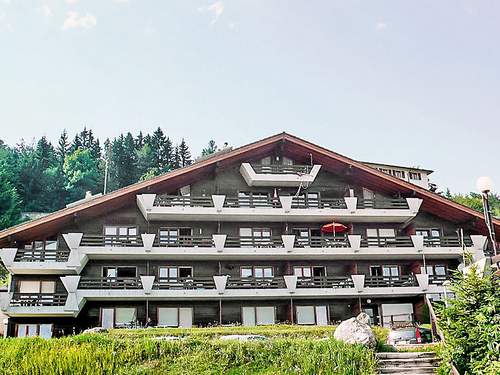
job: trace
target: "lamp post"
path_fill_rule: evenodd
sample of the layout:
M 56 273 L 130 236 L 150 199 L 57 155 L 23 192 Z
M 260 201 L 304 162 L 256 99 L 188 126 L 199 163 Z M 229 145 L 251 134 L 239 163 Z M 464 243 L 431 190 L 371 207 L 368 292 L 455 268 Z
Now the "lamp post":
M 443 282 L 442 287 L 443 285 L 444 298 L 444 302 L 446 307 L 448 307 L 448 303 L 447 286 L 448 288 L 451 284 L 449 280 L 447 280 Z
M 493 252 L 494 256 L 498 255 L 497 254 L 497 247 L 494 226 L 493 228 L 492 216 L 488 198 L 489 193 L 493 190 L 493 184 L 490 178 L 486 176 L 478 178 L 476 185 L 478 190 L 481 192 L 482 198 L 484 216 L 489 235 L 489 238 L 492 244 Z

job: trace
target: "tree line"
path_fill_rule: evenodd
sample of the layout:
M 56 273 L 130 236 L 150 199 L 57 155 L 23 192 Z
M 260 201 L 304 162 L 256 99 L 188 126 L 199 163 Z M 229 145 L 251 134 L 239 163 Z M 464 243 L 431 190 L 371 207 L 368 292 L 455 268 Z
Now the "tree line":
M 52 212 L 63 208 L 69 203 L 82 199 L 89 190 L 92 194 L 103 193 L 106 173 L 106 191 L 109 192 L 129 185 L 191 164 L 193 160 L 188 143 L 183 138 L 177 144 L 158 127 L 151 135 L 140 132 L 134 136 L 129 132 L 101 142 L 90 129 L 85 128 L 71 139 L 64 130 L 54 146 L 45 136 L 30 144 L 23 141 L 12 147 L 0 140 L 0 230 L 16 224 L 23 220 L 21 212 Z M 211 140 L 201 154 L 208 155 L 218 150 L 215 142 Z

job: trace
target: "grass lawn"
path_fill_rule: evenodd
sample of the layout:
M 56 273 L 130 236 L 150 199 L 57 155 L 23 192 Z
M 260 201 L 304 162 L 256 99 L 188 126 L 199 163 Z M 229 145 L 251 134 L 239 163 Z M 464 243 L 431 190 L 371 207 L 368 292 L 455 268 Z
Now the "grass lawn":
M 358 345 L 349 345 L 335 341 L 332 337 L 334 327 L 308 327 L 279 325 L 266 327 L 216 327 L 212 328 L 115 330 L 102 334 L 86 334 L 63 338 L 46 340 L 38 338 L 12 339 L 0 340 L 0 374 L 312 374 L 352 374 L 367 375 L 376 373 L 376 363 L 374 352 Z M 271 340 L 243 342 L 218 340 L 219 336 L 228 334 L 257 334 L 266 336 Z M 167 336 L 179 336 L 183 339 L 171 341 L 160 338 Z M 383 337 L 383 330 L 376 330 L 378 336 Z

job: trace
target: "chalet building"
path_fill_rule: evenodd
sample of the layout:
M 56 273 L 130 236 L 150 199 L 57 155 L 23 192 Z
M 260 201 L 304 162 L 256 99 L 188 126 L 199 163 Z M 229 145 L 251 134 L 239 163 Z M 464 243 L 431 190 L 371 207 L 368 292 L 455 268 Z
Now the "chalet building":
M 437 298 L 443 293 L 443 284 L 462 261 L 465 249 L 477 259 L 484 257 L 488 250 L 487 231 L 482 215 L 421 187 L 291 135 L 282 133 L 236 149 L 217 153 L 192 165 L 102 196 L 86 199 L 57 212 L 0 232 L 0 256 L 11 276 L 8 291 L 2 301 L 1 310 L 8 317 L 6 327 L 8 336 L 57 336 L 77 332 L 90 327 L 128 327 L 149 325 L 176 327 L 240 324 L 248 326 L 285 322 L 307 325 L 333 324 L 363 311 L 368 313 L 374 324 L 386 325 L 425 320 L 425 296 Z M 495 229 L 500 235 L 500 221 L 495 220 Z

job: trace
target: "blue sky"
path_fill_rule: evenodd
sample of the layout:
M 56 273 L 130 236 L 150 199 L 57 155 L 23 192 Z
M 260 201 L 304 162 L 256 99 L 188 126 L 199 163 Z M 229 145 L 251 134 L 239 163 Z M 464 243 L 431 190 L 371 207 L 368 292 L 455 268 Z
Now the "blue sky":
M 490 174 L 500 191 L 499 145 L 500 133 L 500 1 L 325 1 L 223 0 L 219 1 L 109 0 L 0 0 L 0 138 L 10 144 L 44 135 L 55 141 L 64 127 L 72 135 L 86 125 L 103 138 L 123 132 L 148 132 L 160 125 L 174 141 L 185 137 L 196 155 L 211 137 L 221 144 L 226 141 L 235 147 L 281 131 L 289 132 L 351 157 L 370 161 L 419 166 L 436 170 L 433 181 L 454 191 L 474 191 L 476 177 Z

